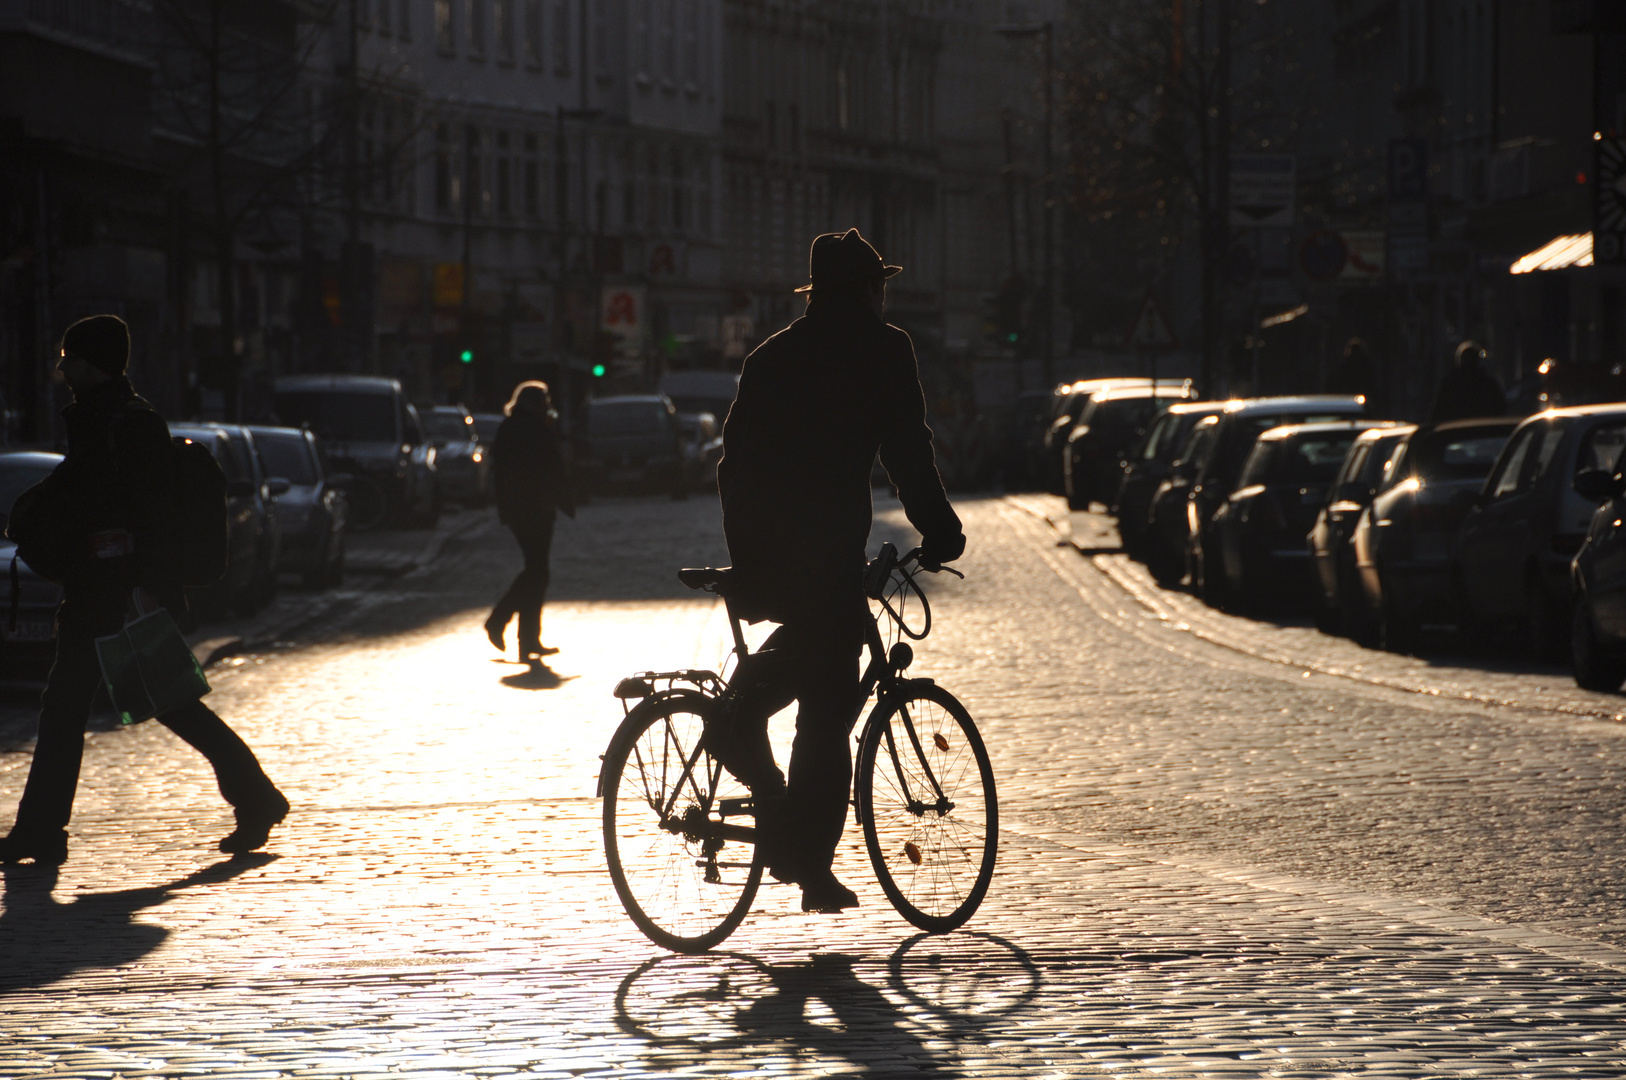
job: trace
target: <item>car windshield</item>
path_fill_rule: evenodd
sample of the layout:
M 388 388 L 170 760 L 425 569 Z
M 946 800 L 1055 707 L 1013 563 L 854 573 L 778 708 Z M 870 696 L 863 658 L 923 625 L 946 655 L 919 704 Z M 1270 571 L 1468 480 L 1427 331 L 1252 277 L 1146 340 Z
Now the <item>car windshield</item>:
M 295 427 L 308 426 L 322 439 L 332 442 L 394 442 L 396 438 L 396 410 L 393 398 L 389 394 L 346 391 L 298 391 L 278 394 L 276 400 L 278 416 L 285 425 Z
M 422 419 L 432 438 L 454 441 L 468 441 L 476 431 L 463 414 L 457 412 L 433 410 L 422 414 Z
M 6 461 L 0 458 L 0 525 L 7 521 L 12 507 L 18 497 L 29 488 L 41 481 L 53 471 L 54 464 L 39 464 L 17 461 Z
M 658 404 L 647 402 L 596 402 L 591 405 L 589 416 L 589 432 L 592 437 L 608 437 L 658 434 L 662 429 L 665 410 Z
M 1136 428 L 1144 426 L 1171 403 L 1173 399 L 1156 399 L 1148 397 L 1093 402 L 1084 415 L 1084 422 L 1104 428 Z
M 267 476 L 284 478 L 292 484 L 310 486 L 318 482 L 315 465 L 304 436 L 299 434 L 256 432 L 255 439 Z
M 494 440 L 503 419 L 501 416 L 474 416 L 474 425 L 481 442 L 488 442 Z
M 1482 480 L 1488 475 L 1511 432 L 1506 426 L 1488 429 L 1471 428 L 1432 433 L 1411 451 L 1411 472 L 1423 481 Z

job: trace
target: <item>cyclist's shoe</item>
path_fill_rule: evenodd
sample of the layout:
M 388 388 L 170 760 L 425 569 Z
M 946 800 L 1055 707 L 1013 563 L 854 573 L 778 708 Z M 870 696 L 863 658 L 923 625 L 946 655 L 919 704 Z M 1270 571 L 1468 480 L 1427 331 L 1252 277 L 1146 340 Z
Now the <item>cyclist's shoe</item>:
M 838 880 L 829 868 L 809 874 L 801 883 L 802 889 L 801 909 L 805 912 L 836 913 L 848 908 L 859 906 L 859 901 L 855 894 Z
M 733 724 L 726 708 L 708 724 L 702 739 L 703 747 L 716 758 L 730 774 L 747 786 L 758 799 L 782 797 L 786 788 L 784 775 L 775 762 L 765 724 L 758 730 L 739 731 L 744 725 Z
M 0 864 L 12 864 L 31 859 L 38 866 L 58 866 L 67 861 L 67 834 L 63 829 L 33 833 L 14 830 L 10 834 L 0 839 Z

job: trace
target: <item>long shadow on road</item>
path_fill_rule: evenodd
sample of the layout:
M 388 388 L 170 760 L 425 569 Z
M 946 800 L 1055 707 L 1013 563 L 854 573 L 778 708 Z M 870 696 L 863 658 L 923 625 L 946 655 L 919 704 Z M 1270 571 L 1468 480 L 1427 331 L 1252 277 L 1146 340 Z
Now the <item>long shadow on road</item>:
M 260 854 L 219 861 L 175 881 L 158 886 L 78 895 L 68 903 L 57 902 L 53 894 L 59 877 L 56 868 L 27 865 L 4 869 L 4 893 L 0 900 L 0 956 L 6 960 L 0 973 L 0 995 L 44 986 L 86 969 L 111 969 L 137 960 L 155 950 L 170 934 L 165 927 L 133 921 L 138 912 L 164 904 L 176 891 L 192 887 L 221 884 L 272 861 L 274 855 Z

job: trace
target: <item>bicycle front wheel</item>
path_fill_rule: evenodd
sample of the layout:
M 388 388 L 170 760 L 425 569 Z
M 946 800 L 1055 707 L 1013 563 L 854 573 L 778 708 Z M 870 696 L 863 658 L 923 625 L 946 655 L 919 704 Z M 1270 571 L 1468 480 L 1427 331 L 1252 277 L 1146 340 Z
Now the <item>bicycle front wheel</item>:
M 723 941 L 743 921 L 760 884 L 763 868 L 757 859 L 748 790 L 731 777 L 699 743 L 714 700 L 697 693 L 682 693 L 646 701 L 628 713 L 604 758 L 601 787 L 605 849 L 612 882 L 630 918 L 656 944 L 680 953 L 702 953 Z
M 961 927 L 977 910 L 991 881 L 997 853 L 998 815 L 994 778 L 986 749 L 967 710 L 947 691 L 926 680 L 912 680 L 880 701 L 865 728 L 857 765 L 856 796 L 869 856 L 880 883 L 891 904 L 914 926 L 939 934 Z

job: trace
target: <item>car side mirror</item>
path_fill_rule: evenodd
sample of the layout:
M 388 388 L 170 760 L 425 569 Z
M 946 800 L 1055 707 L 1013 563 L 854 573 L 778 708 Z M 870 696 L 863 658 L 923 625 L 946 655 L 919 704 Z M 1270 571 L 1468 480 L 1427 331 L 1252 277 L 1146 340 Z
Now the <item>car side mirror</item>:
M 256 489 L 251 481 L 243 479 L 229 480 L 226 485 L 225 492 L 228 498 L 244 498 L 251 497 Z
M 291 489 L 290 481 L 281 477 L 274 477 L 267 481 L 265 487 L 267 495 L 274 498 L 287 494 Z
M 1612 474 L 1603 469 L 1590 468 L 1579 471 L 1574 477 L 1573 488 L 1580 495 L 1590 501 L 1597 503 L 1602 503 L 1622 493 L 1623 479 L 1619 474 Z

